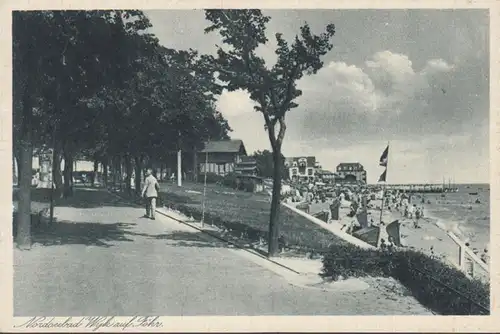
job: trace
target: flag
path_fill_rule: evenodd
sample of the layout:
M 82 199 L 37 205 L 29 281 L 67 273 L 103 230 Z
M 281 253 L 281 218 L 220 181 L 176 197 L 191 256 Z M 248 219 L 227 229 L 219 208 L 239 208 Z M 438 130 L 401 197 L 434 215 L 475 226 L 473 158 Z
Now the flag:
M 387 170 L 383 170 L 385 171 L 380 175 L 378 182 L 385 182 L 386 180 L 386 174 Z
M 382 166 L 386 167 L 388 163 L 388 159 L 389 147 L 388 145 L 382 154 L 380 158 L 380 163 L 379 161 L 380 166 Z

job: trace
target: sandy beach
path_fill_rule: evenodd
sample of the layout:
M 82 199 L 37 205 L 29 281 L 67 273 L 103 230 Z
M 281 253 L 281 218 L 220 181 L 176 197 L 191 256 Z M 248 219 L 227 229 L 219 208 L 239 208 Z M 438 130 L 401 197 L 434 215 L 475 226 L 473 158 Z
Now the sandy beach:
M 470 242 L 470 250 L 477 248 L 479 257 L 489 239 L 489 230 L 484 233 L 476 233 L 468 226 L 458 221 L 446 220 L 436 216 L 436 212 L 448 210 L 447 208 L 443 209 L 443 205 L 439 202 L 438 195 L 434 195 L 435 198 L 428 197 L 435 206 L 425 204 L 425 217 L 419 220 L 419 228 L 414 228 L 414 220 L 406 218 L 398 211 L 392 208 L 391 212 L 385 208 L 381 219 L 387 224 L 398 219 L 401 224 L 400 233 L 403 246 L 413 249 L 421 251 L 429 255 L 440 259 L 452 265 L 458 266 L 459 260 L 459 246 L 447 233 L 452 232 L 460 239 L 465 242 Z M 371 200 L 372 208 L 368 210 L 368 220 L 373 222 L 374 226 L 380 224 L 381 200 Z M 348 216 L 350 202 L 346 201 L 342 205 L 339 213 L 340 219 L 336 221 L 331 221 L 332 224 L 347 225 L 354 219 Z M 313 214 L 324 210 L 328 210 L 331 200 L 324 203 L 310 203 L 310 213 Z M 489 274 L 478 266 L 475 266 L 475 271 L 478 277 L 489 279 Z M 381 237 L 387 240 L 387 236 L 384 228 Z

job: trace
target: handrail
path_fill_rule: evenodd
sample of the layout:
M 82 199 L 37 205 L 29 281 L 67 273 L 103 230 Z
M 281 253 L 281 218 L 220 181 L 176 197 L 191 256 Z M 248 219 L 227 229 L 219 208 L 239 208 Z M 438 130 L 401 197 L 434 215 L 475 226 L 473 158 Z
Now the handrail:
M 474 262 L 478 263 L 480 267 L 486 271 L 488 273 L 489 273 L 489 269 L 486 263 L 483 262 L 470 248 L 466 246 L 464 242 L 457 237 L 453 232 L 449 231 L 447 233 L 454 242 L 469 255 Z M 460 263 L 461 267 L 464 264 Z

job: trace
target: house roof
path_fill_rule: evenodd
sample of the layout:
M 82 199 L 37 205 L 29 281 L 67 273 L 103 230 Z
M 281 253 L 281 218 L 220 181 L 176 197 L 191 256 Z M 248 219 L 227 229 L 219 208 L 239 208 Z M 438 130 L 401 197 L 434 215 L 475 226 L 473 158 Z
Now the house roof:
M 237 171 L 251 171 L 257 169 L 257 166 L 242 166 L 239 165 L 235 166 L 234 170 Z
M 303 156 L 299 157 L 290 157 L 285 159 L 285 161 L 291 166 L 295 160 L 296 161 L 298 162 L 300 159 L 305 158 L 308 166 L 315 166 L 316 162 L 316 157 L 312 156 Z
M 326 170 L 321 169 L 321 170 L 316 171 L 317 174 L 328 175 L 337 175 L 336 173 Z
M 241 161 L 237 164 L 240 165 L 256 165 L 257 163 L 255 159 L 251 157 L 247 156 L 241 156 Z
M 242 140 L 236 139 L 234 140 L 209 141 L 205 143 L 205 148 L 199 152 L 203 153 L 237 153 L 242 149 L 246 155 L 246 151 Z
M 359 167 L 363 168 L 363 166 L 358 162 L 354 162 L 356 163 L 341 163 L 336 167 Z

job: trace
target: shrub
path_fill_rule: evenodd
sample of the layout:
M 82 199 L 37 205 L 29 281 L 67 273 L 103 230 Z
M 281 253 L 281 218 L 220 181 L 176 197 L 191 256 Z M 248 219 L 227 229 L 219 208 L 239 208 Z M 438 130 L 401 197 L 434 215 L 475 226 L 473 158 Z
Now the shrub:
M 414 296 L 424 305 L 444 315 L 480 315 L 489 314 L 490 293 L 488 285 L 476 279 L 470 279 L 463 272 L 436 259 L 419 252 L 408 250 L 410 251 L 399 252 L 395 254 L 398 259 L 398 266 L 393 272 L 393 277 L 397 279 L 411 291 Z M 479 302 L 483 307 L 477 305 Z
M 212 172 L 207 172 L 206 175 L 206 182 L 211 184 L 216 183 L 222 181 L 222 176 Z M 198 182 L 203 183 L 205 182 L 205 175 L 206 174 L 202 173 L 198 175 Z
M 222 184 L 225 186 L 233 188 L 237 188 L 237 179 L 236 174 L 232 173 L 228 173 L 230 174 L 225 175 L 222 180 Z
M 243 182 L 244 188 L 244 190 L 248 192 L 254 192 L 255 186 L 255 184 L 251 181 L 245 181 Z
M 476 280 L 469 279 L 464 273 L 436 259 L 419 252 L 410 250 L 397 252 L 376 250 L 366 250 L 353 245 L 332 245 L 323 258 L 323 269 L 322 276 L 336 279 L 340 276 L 347 277 L 373 276 L 378 277 L 392 277 L 401 282 L 421 304 L 442 315 L 482 315 L 489 314 L 489 285 Z M 476 304 L 481 303 L 482 307 Z
M 350 277 L 375 276 L 382 277 L 390 277 L 390 270 L 394 265 L 394 260 L 388 252 L 383 252 L 376 250 L 368 250 L 349 244 L 344 245 L 335 245 L 331 246 L 328 252 L 323 258 L 323 269 L 322 276 L 326 277 L 330 277 L 336 280 L 341 276 L 345 278 Z

